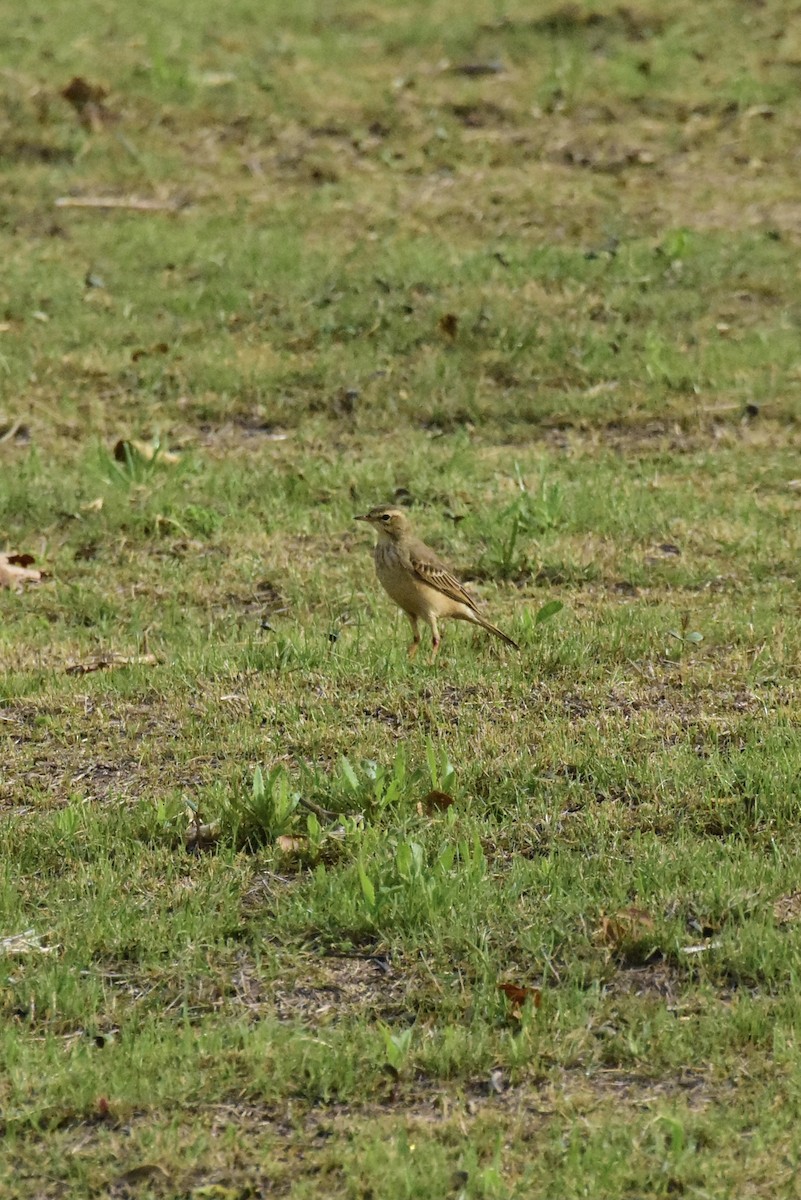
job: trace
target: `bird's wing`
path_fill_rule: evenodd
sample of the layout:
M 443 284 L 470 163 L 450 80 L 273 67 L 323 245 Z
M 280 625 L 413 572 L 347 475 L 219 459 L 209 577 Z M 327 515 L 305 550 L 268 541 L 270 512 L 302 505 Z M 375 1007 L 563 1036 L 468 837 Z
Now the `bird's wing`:
M 423 543 L 410 547 L 410 563 L 415 574 L 422 582 L 440 592 L 456 602 L 466 604 L 473 612 L 478 610 L 474 599 L 450 571 Z

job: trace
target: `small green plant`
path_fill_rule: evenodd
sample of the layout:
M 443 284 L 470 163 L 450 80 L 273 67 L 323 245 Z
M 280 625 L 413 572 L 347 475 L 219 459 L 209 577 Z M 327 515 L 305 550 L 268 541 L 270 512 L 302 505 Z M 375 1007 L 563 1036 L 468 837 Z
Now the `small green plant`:
M 562 497 L 559 485 L 542 478 L 537 493 L 532 493 L 528 488 L 518 464 L 513 468 L 520 495 L 500 514 L 506 531 L 501 542 L 500 556 L 495 560 L 501 577 L 507 578 L 526 570 L 528 562 L 527 555 L 518 551 L 521 537 L 541 534 L 556 528 L 560 520 L 562 508 Z
M 704 635 L 699 631 L 690 629 L 690 614 L 686 611 L 682 616 L 680 628 L 667 630 L 667 635 L 680 644 L 673 647 L 673 651 L 666 649 L 666 657 L 678 659 L 684 649 L 699 646 L 704 640 Z
M 59 810 L 54 817 L 54 824 L 59 833 L 68 841 L 72 841 L 81 832 L 87 830 L 89 814 L 85 802 L 76 796 L 71 796 L 66 806 Z
M 316 858 L 319 854 L 326 836 L 325 832 L 316 814 L 314 813 L 309 813 L 306 820 L 306 827 L 309 846 L 309 853 L 312 858 Z
M 448 836 L 439 846 L 427 850 L 422 838 L 388 838 L 369 861 L 360 860 L 356 868 L 360 905 L 372 925 L 383 931 L 393 928 L 411 929 L 443 920 L 461 904 L 470 893 L 481 889 L 486 879 L 486 860 L 480 840 L 476 837 L 453 840 Z M 445 819 L 449 835 L 454 824 Z
M 425 857 L 423 846 L 419 842 L 413 841 L 403 841 L 399 845 L 396 852 L 395 864 L 398 875 L 406 884 L 418 879 L 422 874 Z
M 375 885 L 368 875 L 362 863 L 358 863 L 358 874 L 363 900 L 371 916 L 376 914 L 377 909 L 377 897 Z
M 379 764 L 371 760 L 365 760 L 358 769 L 343 754 L 339 761 L 339 781 L 350 801 L 367 806 L 374 815 L 395 807 L 404 797 L 412 795 L 419 782 L 421 772 L 410 769 L 405 751 L 401 746 L 390 764 Z
M 251 850 L 274 841 L 276 837 L 291 833 L 297 825 L 300 793 L 292 788 L 290 779 L 284 767 L 279 765 L 264 774 L 260 766 L 255 767 L 249 788 L 231 798 L 226 802 L 221 821 L 221 828 L 228 831 L 234 844 L 241 848 Z
M 151 444 L 137 443 L 132 441 L 122 440 L 117 443 L 114 456 L 108 460 L 108 466 L 111 472 L 111 479 L 126 486 L 141 485 L 150 481 L 161 465 L 160 461 L 164 451 L 158 438 Z
M 414 1026 L 395 1032 L 386 1023 L 379 1023 L 379 1030 L 382 1037 L 384 1050 L 385 1066 L 395 1078 L 399 1076 L 409 1056 L 412 1045 Z
M 431 788 L 446 793 L 452 788 L 455 778 L 455 770 L 449 758 L 447 750 L 444 746 L 435 746 L 433 741 L 429 735 L 426 739 L 426 758 Z
M 214 535 L 221 526 L 223 518 L 220 512 L 207 506 L 196 504 L 189 504 L 182 511 L 181 515 L 183 525 L 191 535 L 208 538 Z
M 535 615 L 534 620 L 535 625 L 539 625 L 553 617 L 564 608 L 564 603 L 559 600 L 555 599 L 548 602 L 539 608 Z

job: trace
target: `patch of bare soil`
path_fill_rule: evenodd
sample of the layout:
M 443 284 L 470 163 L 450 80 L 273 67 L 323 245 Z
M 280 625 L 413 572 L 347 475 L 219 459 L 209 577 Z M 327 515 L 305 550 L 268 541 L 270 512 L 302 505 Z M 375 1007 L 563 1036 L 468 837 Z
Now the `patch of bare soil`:
M 59 803 L 76 794 L 91 800 L 106 800 L 113 796 L 136 798 L 146 791 L 148 779 L 138 748 L 146 738 L 151 745 L 168 746 L 170 737 L 179 737 L 181 728 L 158 705 L 123 707 L 115 712 L 99 709 L 87 695 L 68 705 L 9 703 L 0 710 L 0 809 L 26 807 L 33 795 L 39 805 L 44 795 Z M 169 772 L 169 753 L 165 748 L 164 757 Z
M 632 460 L 667 455 L 687 455 L 735 445 L 757 448 L 775 448 L 798 443 L 801 438 L 801 431 L 753 411 L 746 404 L 712 399 L 706 408 L 695 408 L 686 419 L 654 419 L 649 416 L 632 415 L 630 419 L 591 426 L 580 417 L 573 421 L 566 420 L 543 426 L 543 438 L 548 445 L 575 455 L 610 450 Z
M 622 967 L 618 969 L 606 985 L 605 991 L 612 996 L 631 996 L 643 999 L 651 998 L 664 1001 L 669 1008 L 675 1005 L 681 989 L 682 977 L 676 969 L 669 962 L 661 960 Z
M 380 1017 L 389 1020 L 406 1009 L 405 999 L 408 994 L 409 979 L 394 967 L 390 960 L 380 955 L 366 954 L 317 958 L 302 963 L 294 978 L 278 983 L 261 978 L 255 966 L 246 955 L 230 979 L 236 999 L 246 1007 L 274 1013 L 282 1021 L 304 1021 L 316 1024 L 326 1023 L 352 1015 Z
M 646 1109 L 658 1103 L 682 1098 L 691 1108 L 700 1109 L 719 1098 L 709 1071 L 686 1067 L 680 1069 L 676 1074 L 658 1079 L 645 1074 L 618 1069 L 599 1068 L 588 1074 L 577 1071 L 567 1071 L 549 1084 L 551 1094 L 576 1104 L 582 1103 L 590 1107 L 613 1100 L 623 1108 Z

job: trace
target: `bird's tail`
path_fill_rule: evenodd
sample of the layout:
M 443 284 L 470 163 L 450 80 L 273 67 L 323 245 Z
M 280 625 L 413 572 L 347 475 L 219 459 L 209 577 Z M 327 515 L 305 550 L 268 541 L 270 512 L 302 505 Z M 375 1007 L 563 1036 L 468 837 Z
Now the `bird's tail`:
M 512 639 L 480 614 L 474 614 L 475 621 L 482 627 L 493 634 L 516 650 L 520 649 L 519 645 Z

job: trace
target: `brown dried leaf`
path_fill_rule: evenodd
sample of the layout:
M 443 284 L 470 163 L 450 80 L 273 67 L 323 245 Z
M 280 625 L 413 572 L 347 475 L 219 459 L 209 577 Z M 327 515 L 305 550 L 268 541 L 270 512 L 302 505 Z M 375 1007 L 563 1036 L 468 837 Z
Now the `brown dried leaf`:
M 74 76 L 68 85 L 61 92 L 62 97 L 78 110 L 88 103 L 93 102 L 98 103 L 108 96 L 108 90 L 102 85 L 89 83 L 84 77 Z
M 30 554 L 9 554 L 0 553 L 0 588 L 10 588 L 21 592 L 23 584 L 40 582 L 43 573 L 36 569 L 30 569 L 32 564 L 35 560 Z
M 498 990 L 503 992 L 509 1003 L 509 1018 L 518 1021 L 522 1020 L 522 1009 L 528 1003 L 535 1010 L 541 1008 L 541 990 L 534 987 L 525 987 L 513 983 L 506 982 L 497 984 Z
M 530 999 L 535 1008 L 541 1007 L 541 993 L 540 989 L 531 987 L 525 987 L 512 983 L 505 982 L 498 984 L 498 990 L 500 990 L 505 994 L 512 1004 L 521 1005 Z
M 102 128 L 104 123 L 112 116 L 102 101 L 108 96 L 108 90 L 102 85 L 89 83 L 86 79 L 80 76 L 74 76 L 70 82 L 61 92 L 62 97 L 73 107 L 81 123 L 87 130 L 94 131 Z
M 442 334 L 451 339 L 456 337 L 458 330 L 459 319 L 457 315 L 449 311 L 441 316 L 438 323 L 438 328 Z
M 648 940 L 653 937 L 655 926 L 654 921 L 646 910 L 632 905 L 620 911 L 612 917 L 603 914 L 595 934 L 595 941 L 616 949 L 623 946 Z
M 207 823 L 200 822 L 196 813 L 191 813 L 189 823 L 184 836 L 184 840 L 187 851 L 196 853 L 213 848 L 219 840 L 221 831 L 220 821 L 215 821 Z
M 284 854 L 291 855 L 305 852 L 307 848 L 308 843 L 306 838 L 286 835 L 278 835 L 275 840 L 276 847 Z
M 81 663 L 70 663 L 65 669 L 68 675 L 83 675 L 101 670 L 127 666 L 151 666 L 158 665 L 159 659 L 154 654 L 146 654 L 130 656 L 113 653 L 99 656 Z
M 418 807 L 419 812 L 428 816 L 432 816 L 439 811 L 444 811 L 451 807 L 454 803 L 454 798 L 450 794 L 434 789 L 427 793 Z

